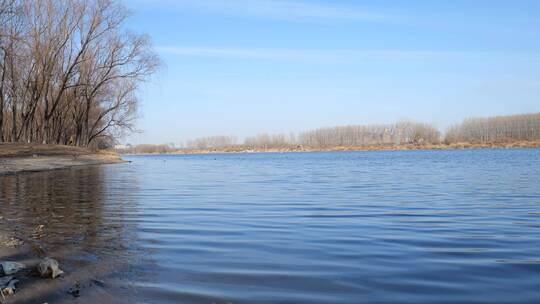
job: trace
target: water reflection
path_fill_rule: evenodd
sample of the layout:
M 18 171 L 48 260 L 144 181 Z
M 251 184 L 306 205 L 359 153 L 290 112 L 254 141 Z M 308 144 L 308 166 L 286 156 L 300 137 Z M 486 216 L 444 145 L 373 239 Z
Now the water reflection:
M 60 292 L 74 282 L 103 285 L 129 273 L 128 265 L 134 263 L 130 258 L 135 258 L 133 244 L 136 237 L 136 221 L 125 217 L 136 214 L 136 203 L 130 195 L 137 184 L 136 176 L 118 176 L 110 173 L 111 167 L 90 167 L 83 168 L 0 177 L 0 231 L 5 231 L 24 241 L 24 246 L 18 250 L 19 255 L 10 257 L 0 256 L 0 259 L 12 258 L 26 260 L 30 264 L 39 257 L 52 256 L 61 261 L 62 266 L 70 275 L 64 280 L 65 286 L 55 286 L 61 291 L 53 292 L 48 290 L 42 295 L 22 289 L 22 295 L 17 295 L 17 301 L 23 302 L 34 298 L 42 300 L 48 296 L 60 297 Z M 30 280 L 27 285 L 35 289 L 39 282 Z M 124 178 L 124 182 L 110 181 L 116 178 Z M 43 290 L 51 287 L 41 286 Z
M 540 239 L 539 235 L 540 177 L 540 150 L 513 150 L 356 152 L 352 153 L 261 154 L 162 156 L 130 157 L 130 164 L 4 177 L 0 177 L 0 232 L 13 230 L 30 245 L 29 256 L 51 255 L 59 259 L 68 275 L 60 280 L 50 280 L 41 288 L 37 282 L 26 282 L 17 299 L 22 303 L 72 303 L 65 293 L 73 282 L 80 281 L 84 287 L 79 303 L 341 303 L 537 303 L 540 296 Z

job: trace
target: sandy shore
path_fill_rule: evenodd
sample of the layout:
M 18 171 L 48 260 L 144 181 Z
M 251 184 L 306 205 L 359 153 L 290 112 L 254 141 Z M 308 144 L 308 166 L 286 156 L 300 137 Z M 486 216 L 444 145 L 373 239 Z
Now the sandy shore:
M 135 303 L 134 299 L 124 293 L 121 287 L 113 281 L 104 282 L 100 280 L 117 269 L 110 263 L 104 262 L 91 266 L 78 265 L 71 257 L 68 264 L 65 257 L 70 257 L 69 247 L 62 251 L 52 253 L 52 257 L 58 260 L 61 268 L 64 272 L 62 276 L 55 279 L 47 278 L 42 278 L 37 274 L 36 267 L 40 261 L 51 253 L 43 252 L 37 243 L 30 240 L 25 240 L 12 236 L 10 232 L 0 231 L 0 261 L 13 261 L 24 264 L 25 268 L 12 276 L 19 281 L 14 295 L 6 295 L 3 299 L 0 295 L 0 303 L 5 304 L 40 303 L 53 303 L 57 304 L 72 303 Z M 83 295 L 74 297 L 69 290 L 79 290 Z
M 85 149 L 76 147 L 52 145 L 20 144 L 0 144 L 0 175 L 12 174 L 24 172 L 34 172 L 68 168 L 78 166 L 109 164 L 124 162 L 115 152 L 103 151 L 95 152 Z

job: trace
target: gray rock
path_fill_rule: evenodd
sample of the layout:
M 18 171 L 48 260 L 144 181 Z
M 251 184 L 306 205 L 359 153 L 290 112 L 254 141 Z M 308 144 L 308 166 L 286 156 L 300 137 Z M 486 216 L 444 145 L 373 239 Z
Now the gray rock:
M 21 270 L 25 269 L 25 265 L 21 263 L 15 262 L 6 261 L 4 262 L 0 262 L 0 276 L 5 276 L 14 274 Z
M 37 269 L 39 273 L 42 277 L 49 277 L 54 279 L 58 276 L 63 274 L 64 273 L 59 267 L 59 263 L 55 260 L 51 258 L 44 258 L 39 264 L 37 268 Z
M 6 286 L 13 278 L 13 276 L 7 276 L 5 277 L 1 277 L 0 280 L 0 288 L 2 288 Z
M 6 287 L 2 288 L 2 293 L 4 296 L 8 296 L 14 294 L 16 290 L 16 283 L 17 285 L 19 281 L 15 279 L 14 279 L 10 281 Z

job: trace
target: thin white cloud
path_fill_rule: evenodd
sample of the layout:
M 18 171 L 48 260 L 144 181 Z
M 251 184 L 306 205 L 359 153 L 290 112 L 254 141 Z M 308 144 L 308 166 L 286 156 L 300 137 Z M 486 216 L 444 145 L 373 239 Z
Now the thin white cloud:
M 199 47 L 158 47 L 157 51 L 163 54 L 213 58 L 234 59 L 254 59 L 277 60 L 294 60 L 309 58 L 308 53 L 297 50 L 277 49 L 266 49 L 244 48 L 221 48 Z
M 136 4 L 144 6 L 163 7 L 182 9 L 199 10 L 221 14 L 262 18 L 267 18 L 294 21 L 330 21 L 400 23 L 404 21 L 401 17 L 355 6 L 349 6 L 337 5 L 334 3 L 325 3 L 303 0 L 131 0 L 131 4 Z
M 409 60 L 470 59 L 477 60 L 510 57 L 514 59 L 524 59 L 528 58 L 538 60 L 540 53 L 527 53 L 485 52 L 436 51 L 418 51 L 396 50 L 358 50 L 336 49 L 331 50 L 311 49 L 290 49 L 240 48 L 214 47 L 189 47 L 163 46 L 157 48 L 157 51 L 165 55 L 176 55 L 188 57 L 196 57 L 226 59 L 241 59 L 291 61 L 336 62 L 354 62 L 376 60 Z

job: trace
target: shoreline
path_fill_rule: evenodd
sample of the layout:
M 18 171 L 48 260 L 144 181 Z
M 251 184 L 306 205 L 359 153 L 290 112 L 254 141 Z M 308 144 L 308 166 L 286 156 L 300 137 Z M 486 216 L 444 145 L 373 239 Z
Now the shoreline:
M 0 212 L 0 261 L 10 261 L 24 264 L 26 268 L 11 276 L 19 281 L 14 295 L 0 297 L 0 303 L 20 303 L 35 302 L 37 297 L 55 298 L 57 303 L 71 303 L 74 298 L 68 291 L 72 288 L 78 288 L 78 282 L 86 282 L 81 288 L 85 293 L 85 300 L 81 300 L 82 303 L 107 302 L 115 301 L 115 296 L 101 287 L 102 283 L 92 278 L 99 277 L 100 273 L 107 270 L 102 265 L 80 272 L 69 256 L 68 251 L 50 252 L 45 252 L 37 239 L 25 235 L 16 224 L 20 220 L 7 213 Z M 1 143 L 0 148 L 0 179 L 36 172 L 41 172 L 78 167 L 120 163 L 124 162 L 117 153 L 109 151 L 93 151 L 82 148 L 68 146 L 25 144 L 9 144 Z M 45 279 L 35 275 L 36 266 L 44 257 L 51 256 L 59 261 L 61 269 L 67 272 L 59 279 Z M 33 228 L 37 233 L 46 228 L 48 223 L 44 222 Z
M 481 144 L 477 143 L 434 144 L 423 144 L 417 145 L 413 144 L 393 145 L 346 146 L 342 146 L 322 148 L 300 147 L 287 147 L 262 149 L 256 148 L 252 149 L 241 146 L 235 147 L 208 149 L 183 149 L 167 152 L 145 153 L 124 153 L 119 150 L 118 154 L 127 156 L 148 155 L 187 155 L 208 154 L 265 153 L 305 153 L 328 152 L 345 152 L 368 151 L 404 151 L 427 150 L 463 150 L 486 149 L 504 149 L 527 148 L 540 148 L 540 142 L 535 141 L 533 142 L 521 141 L 523 142 L 501 143 L 485 143 Z
M 0 144 L 0 176 L 24 173 L 38 172 L 65 169 L 76 167 L 121 163 L 125 162 L 117 153 L 109 151 L 100 151 L 94 152 L 87 149 L 69 146 L 49 145 L 25 144 Z
M 109 303 L 133 303 L 133 299 L 117 299 L 118 294 L 122 294 L 122 290 L 108 281 L 111 285 L 106 288 L 101 276 L 112 271 L 106 264 L 95 265 L 95 267 L 87 267 L 80 270 L 77 263 L 70 255 L 69 249 L 57 251 L 45 252 L 40 244 L 39 240 L 21 237 L 21 233 L 15 229 L 7 229 L 3 226 L 0 230 L 0 260 L 24 264 L 23 269 L 9 276 L 17 280 L 15 294 L 0 296 L 0 303 L 52 303 L 45 300 L 54 298 L 54 303 L 71 303 L 75 301 L 79 303 L 94 303 L 98 302 Z M 54 279 L 37 276 L 36 266 L 46 257 L 50 257 L 58 261 L 60 269 L 65 272 L 59 277 Z M 74 290 L 78 293 L 84 292 L 84 299 L 75 300 L 80 295 L 75 295 L 69 290 Z M 46 229 L 47 225 L 39 225 L 33 229 Z M 44 300 L 37 301 L 38 297 Z

